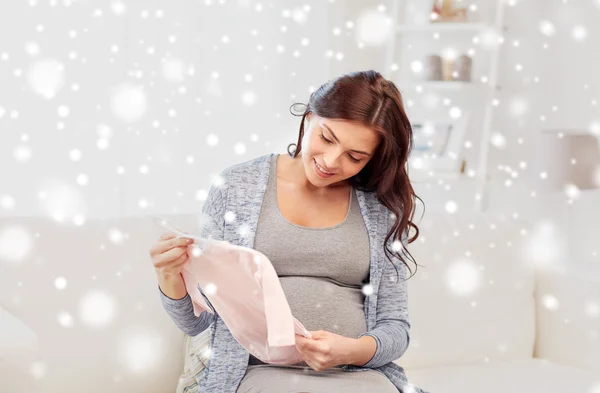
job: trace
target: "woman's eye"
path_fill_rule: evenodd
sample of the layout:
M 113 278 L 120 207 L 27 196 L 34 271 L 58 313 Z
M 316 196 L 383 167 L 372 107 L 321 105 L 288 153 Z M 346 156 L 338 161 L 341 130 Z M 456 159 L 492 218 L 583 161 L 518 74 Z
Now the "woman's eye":
M 323 139 L 326 143 L 330 144 L 333 143 L 333 142 L 324 137 L 323 134 L 320 134 L 321 139 Z M 348 156 L 352 161 L 356 163 L 360 162 L 360 160 L 353 157 L 354 156 L 349 155 Z
M 324 134 L 320 134 L 321 138 L 326 142 L 329 144 L 333 143 L 332 142 L 332 141 L 329 140 L 322 135 Z

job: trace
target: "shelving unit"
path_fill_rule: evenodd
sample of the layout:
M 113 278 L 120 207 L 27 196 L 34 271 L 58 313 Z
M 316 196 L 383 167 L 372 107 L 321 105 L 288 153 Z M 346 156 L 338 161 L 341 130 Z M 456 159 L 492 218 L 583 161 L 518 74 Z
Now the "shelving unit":
M 491 132 L 493 110 L 492 103 L 497 88 L 498 62 L 501 42 L 488 49 L 478 50 L 473 60 L 471 82 L 453 81 L 427 81 L 407 77 L 410 72 L 409 63 L 415 59 L 411 57 L 412 53 L 407 48 L 406 41 L 415 42 L 433 37 L 438 46 L 444 43 L 451 45 L 457 42 L 464 43 L 466 38 L 495 31 L 500 37 L 504 29 L 504 0 L 487 1 L 485 6 L 493 6 L 489 10 L 490 17 L 480 21 L 454 22 L 406 23 L 407 6 L 422 7 L 425 1 L 432 5 L 431 0 L 392 0 L 390 11 L 395 32 L 390 35 L 386 47 L 385 68 L 386 78 L 395 82 L 402 91 L 444 95 L 453 95 L 454 101 L 471 100 L 468 110 L 478 115 L 474 122 L 472 117 L 465 136 L 479 145 L 476 163 L 469 162 L 471 168 L 476 164 L 477 169 L 473 178 L 468 178 L 463 174 L 437 173 L 434 178 L 445 179 L 460 179 L 462 184 L 470 184 L 473 188 L 473 192 L 480 197 L 474 201 L 475 210 L 482 211 L 488 207 L 489 197 L 487 189 L 489 179 L 488 168 L 489 143 Z M 478 76 L 476 62 L 488 63 Z M 400 64 L 396 71 L 392 66 Z M 432 113 L 433 118 L 440 113 Z M 484 74 L 486 79 L 480 80 Z

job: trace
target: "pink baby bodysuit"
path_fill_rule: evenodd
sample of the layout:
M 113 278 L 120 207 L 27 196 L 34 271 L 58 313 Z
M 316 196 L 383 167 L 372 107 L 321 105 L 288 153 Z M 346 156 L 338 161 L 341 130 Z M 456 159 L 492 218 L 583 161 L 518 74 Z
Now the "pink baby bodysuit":
M 303 361 L 295 345 L 295 333 L 312 339 L 311 333 L 293 316 L 276 272 L 269 259 L 262 253 L 250 248 L 234 245 L 226 241 L 193 237 L 197 243 L 188 246 L 189 259 L 183 266 L 182 275 L 188 292 L 192 300 L 195 315 L 199 316 L 202 311 L 213 312 L 197 287 L 199 285 L 205 295 L 239 344 L 257 358 L 266 363 L 281 364 L 295 364 Z

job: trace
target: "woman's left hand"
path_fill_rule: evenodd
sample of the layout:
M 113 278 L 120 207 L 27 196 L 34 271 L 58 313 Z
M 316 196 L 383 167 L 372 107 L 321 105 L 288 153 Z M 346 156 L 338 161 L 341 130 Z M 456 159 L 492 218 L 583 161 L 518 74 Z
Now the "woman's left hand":
M 335 366 L 348 364 L 348 358 L 352 344 L 355 339 L 350 338 L 326 331 L 319 330 L 317 331 L 311 331 L 312 339 L 296 334 L 296 347 L 304 361 L 315 371 L 323 371 Z

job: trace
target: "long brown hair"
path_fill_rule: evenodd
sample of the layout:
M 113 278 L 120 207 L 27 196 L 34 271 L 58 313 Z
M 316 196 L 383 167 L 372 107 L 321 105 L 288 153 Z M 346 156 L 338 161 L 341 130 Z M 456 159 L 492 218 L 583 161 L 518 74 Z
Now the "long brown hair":
M 304 132 L 304 121 L 307 114 L 312 112 L 321 117 L 359 122 L 375 130 L 381 137 L 381 141 L 373 155 L 363 169 L 349 180 L 352 186 L 366 192 L 376 192 L 377 199 L 395 216 L 395 222 L 385 238 L 384 252 L 398 273 L 398 269 L 391 259 L 390 254 L 401 260 L 412 273 L 402 254 L 407 253 L 413 261 L 418 266 L 406 248 L 401 246 L 402 253 L 387 249 L 395 239 L 404 245 L 404 238 L 408 239 L 408 243 L 412 243 L 418 238 L 419 232 L 418 226 L 412 222 L 415 211 L 414 198 L 422 199 L 415 194 L 407 172 L 407 161 L 412 150 L 413 142 L 412 127 L 404 109 L 401 93 L 393 83 L 374 70 L 347 73 L 325 83 L 312 93 L 306 106 L 305 110 L 297 116 L 302 116 L 297 144 L 289 144 L 288 153 L 295 158 L 301 151 L 301 142 Z M 408 238 L 409 226 L 415 228 L 415 236 Z M 290 112 L 296 115 L 292 110 L 298 103 L 291 105 Z M 295 151 L 290 152 L 290 147 L 296 145 Z M 405 232 L 405 236 L 398 235 Z

